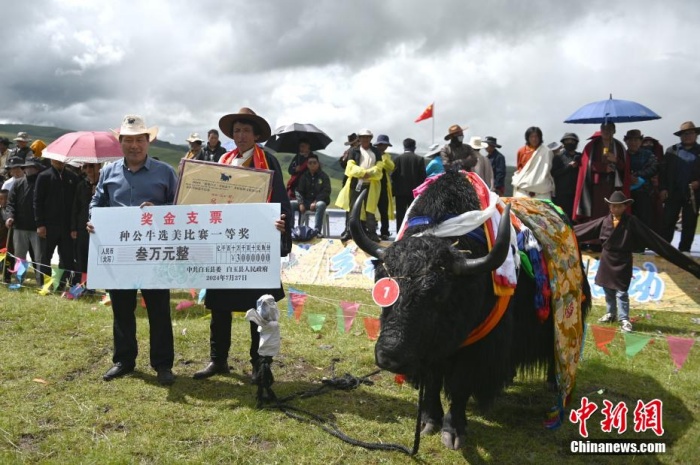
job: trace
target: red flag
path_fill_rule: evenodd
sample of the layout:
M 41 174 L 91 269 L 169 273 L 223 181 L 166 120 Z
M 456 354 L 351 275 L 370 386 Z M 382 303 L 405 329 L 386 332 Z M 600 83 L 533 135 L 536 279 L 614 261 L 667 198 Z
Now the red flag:
M 416 123 L 433 117 L 433 108 L 434 104 L 432 102 L 424 111 L 415 121 Z

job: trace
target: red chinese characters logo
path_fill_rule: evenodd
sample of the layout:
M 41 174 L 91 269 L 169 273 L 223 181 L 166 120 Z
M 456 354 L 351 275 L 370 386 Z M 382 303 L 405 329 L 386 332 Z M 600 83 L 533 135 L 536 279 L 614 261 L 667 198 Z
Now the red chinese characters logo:
M 614 429 L 616 429 L 620 435 L 625 432 L 627 428 L 627 416 L 628 408 L 624 402 L 620 402 L 613 407 L 613 403 L 608 400 L 603 400 L 604 406 L 601 412 L 605 417 L 603 421 L 601 421 L 601 428 L 603 432 L 610 432 Z
M 658 436 L 662 436 L 664 432 L 662 421 L 662 401 L 658 399 L 655 399 L 645 404 L 642 400 L 638 400 L 634 413 L 634 432 L 643 432 L 650 429 Z
M 663 402 L 657 398 L 647 403 L 639 399 L 633 412 L 634 420 L 634 432 L 638 433 L 652 430 L 658 437 L 664 434 L 662 413 L 663 407 Z M 603 400 L 604 407 L 600 411 L 604 418 L 600 423 L 602 431 L 608 433 L 617 430 L 618 434 L 623 434 L 627 429 L 627 414 L 629 410 L 624 401 L 616 404 L 608 400 Z M 579 433 L 583 438 L 588 437 L 587 421 L 598 408 L 597 403 L 589 401 L 587 397 L 581 397 L 581 407 L 570 412 L 569 419 L 573 424 L 579 423 Z
M 187 213 L 187 215 L 188 219 L 187 224 L 198 224 L 197 218 L 198 214 L 199 213 L 192 211 L 191 211 Z
M 581 402 L 581 408 L 572 410 L 570 414 L 569 418 L 572 423 L 579 423 L 579 433 L 583 438 L 588 437 L 588 433 L 587 426 L 586 422 L 590 417 L 599 407 L 593 402 L 589 402 L 587 397 L 582 397 Z
M 168 212 L 164 217 L 164 224 L 167 225 L 174 225 L 175 217 L 175 215 L 170 212 Z

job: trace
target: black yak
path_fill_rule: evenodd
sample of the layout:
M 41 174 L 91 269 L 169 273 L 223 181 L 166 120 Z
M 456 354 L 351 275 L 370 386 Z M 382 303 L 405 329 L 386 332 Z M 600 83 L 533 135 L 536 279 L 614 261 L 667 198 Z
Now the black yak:
M 472 396 L 483 406 L 490 404 L 501 390 L 511 382 L 518 370 L 533 373 L 547 373 L 553 382 L 554 346 L 554 327 L 551 314 L 543 323 L 538 320 L 534 305 L 536 288 L 534 280 L 523 273 L 518 276 L 517 287 L 501 320 L 484 338 L 474 344 L 463 347 L 463 343 L 472 330 L 485 320 L 498 298 L 494 294 L 491 272 L 502 264 L 509 250 L 510 222 L 507 214 L 503 216 L 495 243 L 489 253 L 485 244 L 469 235 L 445 238 L 428 235 L 415 237 L 431 225 L 425 224 L 408 227 L 402 239 L 385 248 L 367 237 L 359 221 L 359 209 L 363 199 L 359 199 L 353 208 L 350 220 L 351 233 L 357 245 L 367 253 L 375 257 L 375 280 L 390 276 L 398 282 L 400 291 L 398 299 L 393 305 L 382 309 L 381 332 L 375 347 L 376 365 L 394 373 L 406 374 L 411 380 L 424 386 L 425 391 L 421 404 L 422 434 L 442 431 L 442 442 L 447 448 L 458 449 L 465 445 L 467 400 Z M 479 198 L 472 184 L 460 173 L 449 171 L 437 180 L 417 199 L 408 215 L 408 219 L 422 217 L 436 223 L 453 216 L 480 208 Z M 590 291 L 584 274 L 581 284 L 587 306 L 590 302 Z M 441 392 L 443 388 L 450 403 L 448 412 L 444 414 L 441 402 Z M 580 255 L 573 260 L 580 265 Z

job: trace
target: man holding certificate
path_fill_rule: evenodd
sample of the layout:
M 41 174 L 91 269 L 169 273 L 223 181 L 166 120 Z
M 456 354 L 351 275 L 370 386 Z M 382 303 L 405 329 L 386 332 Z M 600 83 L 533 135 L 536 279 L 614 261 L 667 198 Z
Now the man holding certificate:
M 280 164 L 274 156 L 265 152 L 258 144 L 266 141 L 271 136 L 271 129 L 268 123 L 249 108 L 241 108 L 238 113 L 229 114 L 222 117 L 219 122 L 219 127 L 224 134 L 234 140 L 236 149 L 223 155 L 218 162 L 228 165 L 273 171 L 272 190 L 267 202 L 280 204 L 280 217 L 273 226 L 281 233 L 281 255 L 285 256 L 291 251 L 291 221 L 292 217 L 290 201 L 287 195 Z M 231 340 L 232 311 L 244 311 L 256 307 L 257 300 L 265 294 L 271 294 L 277 302 L 285 297 L 281 282 L 278 288 L 266 289 L 208 289 L 205 298 L 205 306 L 211 310 L 210 337 L 210 361 L 206 367 L 194 374 L 194 379 L 206 379 L 216 374 L 229 373 L 228 358 Z M 257 324 L 250 322 L 251 345 L 250 354 L 254 381 L 258 370 L 260 361 L 258 349 L 260 337 Z

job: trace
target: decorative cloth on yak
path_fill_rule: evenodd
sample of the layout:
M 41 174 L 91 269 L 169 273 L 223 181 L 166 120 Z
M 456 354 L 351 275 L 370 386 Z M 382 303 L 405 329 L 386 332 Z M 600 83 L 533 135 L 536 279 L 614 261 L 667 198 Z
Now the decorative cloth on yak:
M 551 303 L 554 329 L 556 379 L 559 391 L 559 405 L 561 409 L 567 405 L 574 387 L 576 371 L 579 360 L 583 331 L 580 310 L 584 296 L 580 284 L 583 278 L 583 273 L 578 260 L 579 254 L 578 245 L 573 231 L 555 211 L 549 207 L 549 203 L 534 199 L 520 198 L 506 198 L 505 201 L 511 205 L 512 211 L 532 232 L 541 246 L 546 261 L 551 291 Z

